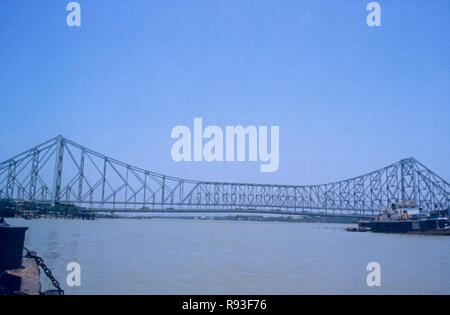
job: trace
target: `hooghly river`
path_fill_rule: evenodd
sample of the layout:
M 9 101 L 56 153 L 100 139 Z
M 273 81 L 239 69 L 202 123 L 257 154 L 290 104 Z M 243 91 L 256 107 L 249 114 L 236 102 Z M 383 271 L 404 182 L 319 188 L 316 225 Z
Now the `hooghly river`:
M 345 232 L 343 224 L 219 221 L 107 219 L 93 221 L 44 219 L 36 220 L 8 219 L 8 223 L 15 226 L 28 226 L 25 244 L 30 249 L 35 250 L 45 261 L 68 294 L 313 294 L 450 294 L 450 237 L 440 236 L 424 236 Z M 65 281 L 69 272 L 65 269 L 70 262 L 78 262 L 81 267 L 81 287 L 69 287 Z M 381 268 L 381 286 L 369 287 L 365 281 L 369 273 L 366 269 L 368 262 L 378 262 Z M 51 284 L 41 272 L 43 289 L 51 289 Z

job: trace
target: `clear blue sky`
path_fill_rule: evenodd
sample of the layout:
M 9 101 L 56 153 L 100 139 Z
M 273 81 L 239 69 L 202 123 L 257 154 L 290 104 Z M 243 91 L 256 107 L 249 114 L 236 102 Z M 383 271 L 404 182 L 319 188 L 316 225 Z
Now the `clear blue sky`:
M 0 7 L 0 161 L 59 134 L 100 152 L 141 167 L 175 176 L 197 179 L 289 184 L 313 184 L 332 181 L 362 174 L 403 158 L 413 156 L 446 179 L 450 180 L 450 21 L 450 1 L 381 0 L 383 25 L 377 29 L 366 26 L 366 0 L 339 1 L 259 0 L 200 0 L 196 1 L 142 0 L 103 1 L 79 0 L 82 10 L 82 27 L 70 28 L 66 25 L 67 1 L 1 0 Z M 170 149 L 174 141 L 169 137 L 173 127 L 180 124 L 192 126 L 194 117 L 202 117 L 205 125 L 280 125 L 280 167 L 277 173 L 259 173 L 259 163 L 176 163 L 171 160 Z

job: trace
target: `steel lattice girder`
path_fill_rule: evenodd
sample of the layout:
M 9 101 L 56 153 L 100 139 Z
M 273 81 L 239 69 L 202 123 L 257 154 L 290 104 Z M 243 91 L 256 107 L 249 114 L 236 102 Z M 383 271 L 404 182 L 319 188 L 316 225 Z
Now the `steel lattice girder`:
M 7 198 L 18 201 L 29 200 L 38 202 L 69 203 L 92 209 L 113 209 L 160 210 L 189 209 L 234 210 L 283 210 L 343 213 L 362 213 L 373 214 L 389 208 L 392 203 L 407 203 L 421 207 L 425 210 L 444 210 L 449 208 L 450 184 L 413 158 L 405 159 L 383 168 L 361 176 L 337 182 L 322 185 L 304 186 L 272 185 L 213 182 L 205 182 L 183 179 L 156 173 L 132 166 L 96 152 L 62 137 L 58 136 L 0 164 L 0 198 Z

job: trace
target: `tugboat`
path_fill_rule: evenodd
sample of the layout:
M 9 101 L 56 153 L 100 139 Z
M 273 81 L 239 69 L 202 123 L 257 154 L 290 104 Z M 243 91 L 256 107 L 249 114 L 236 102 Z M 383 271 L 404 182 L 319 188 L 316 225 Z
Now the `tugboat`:
M 378 216 L 374 220 L 368 221 L 358 221 L 358 230 L 369 230 L 376 233 L 398 233 L 411 234 L 434 235 L 450 235 L 450 220 L 449 218 L 450 210 L 425 212 L 420 208 L 406 204 L 393 204 L 391 210 L 387 210 Z

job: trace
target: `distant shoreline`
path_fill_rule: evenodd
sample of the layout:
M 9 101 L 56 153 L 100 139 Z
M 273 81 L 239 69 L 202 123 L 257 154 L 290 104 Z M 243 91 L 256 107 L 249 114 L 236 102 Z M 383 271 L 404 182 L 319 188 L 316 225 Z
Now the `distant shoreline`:
M 270 216 L 248 215 L 238 215 L 216 216 L 170 216 L 154 215 L 142 216 L 138 215 L 134 216 L 130 216 L 102 214 L 96 214 L 96 218 L 101 219 L 135 219 L 148 220 L 153 219 L 176 220 L 206 221 L 240 221 L 263 222 L 279 222 L 302 223 L 357 223 L 359 219 L 346 217 L 316 216 L 299 215 L 289 216 Z

